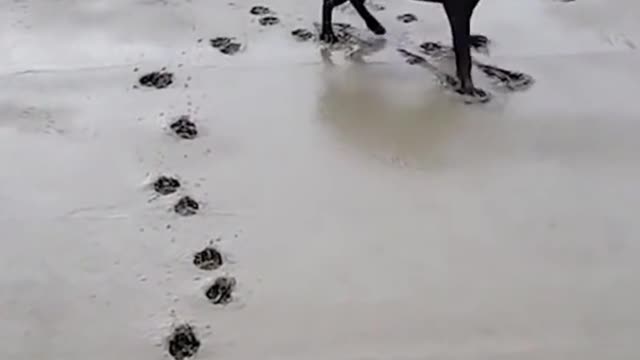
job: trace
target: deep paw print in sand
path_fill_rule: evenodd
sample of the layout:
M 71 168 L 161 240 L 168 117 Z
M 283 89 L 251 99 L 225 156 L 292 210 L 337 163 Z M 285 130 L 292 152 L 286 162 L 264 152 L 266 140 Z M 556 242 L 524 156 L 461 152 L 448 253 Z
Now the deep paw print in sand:
M 224 305 L 229 303 L 233 300 L 232 293 L 236 286 L 236 282 L 235 278 L 231 277 L 218 277 L 210 287 L 205 291 L 205 295 L 210 302 L 216 305 Z
M 170 129 L 179 137 L 183 139 L 190 140 L 197 138 L 198 132 L 197 127 L 195 123 L 191 121 L 189 115 L 182 115 L 178 119 L 169 125 Z
M 291 30 L 291 35 L 297 40 L 303 42 L 308 41 L 314 38 L 314 34 L 309 30 L 303 28 L 299 28 L 292 31 Z
M 255 15 L 262 16 L 272 14 L 272 12 L 268 7 L 259 5 L 255 5 L 257 6 L 253 6 L 250 10 L 250 14 Z
M 183 324 L 176 327 L 168 339 L 168 353 L 176 360 L 181 360 L 195 356 L 201 346 L 201 342 L 197 337 L 192 326 L 188 324 Z
M 259 19 L 259 21 L 260 25 L 265 26 L 271 26 L 279 24 L 280 22 L 279 18 L 278 18 L 274 16 L 266 16 Z
M 153 183 L 153 187 L 155 192 L 161 195 L 167 195 L 175 193 L 179 189 L 181 185 L 178 179 L 171 177 L 165 176 L 161 176 Z
M 162 89 L 168 87 L 173 83 L 174 77 L 172 73 L 164 71 L 157 72 L 153 72 L 146 74 L 139 78 L 139 84 L 146 87 L 153 87 L 158 89 Z
M 216 249 L 210 246 L 195 254 L 193 260 L 193 264 L 197 267 L 202 270 L 210 271 L 215 270 L 219 268 L 223 265 L 223 258 L 220 252 Z
M 211 47 L 218 49 L 222 53 L 226 55 L 233 55 L 240 51 L 242 47 L 241 43 L 236 42 L 234 38 L 228 37 L 216 37 L 209 40 Z
M 395 18 L 399 21 L 403 23 L 412 23 L 417 21 L 418 19 L 416 15 L 410 13 L 407 13 L 399 15 Z
M 180 198 L 173 208 L 175 213 L 182 216 L 192 216 L 197 214 L 200 208 L 199 203 L 190 196 L 185 196 Z

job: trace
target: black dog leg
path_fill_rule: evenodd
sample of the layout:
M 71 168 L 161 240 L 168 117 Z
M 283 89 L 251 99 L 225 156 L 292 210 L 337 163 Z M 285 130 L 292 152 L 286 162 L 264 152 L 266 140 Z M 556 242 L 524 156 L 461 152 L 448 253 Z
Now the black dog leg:
M 349 0 L 323 0 L 322 21 L 322 25 L 320 37 L 320 40 L 326 43 L 332 44 L 338 42 L 338 38 L 333 31 L 332 24 L 332 14 L 335 7 L 345 3 L 345 2 Z
M 476 97 L 486 98 L 488 95 L 483 90 L 475 88 L 471 76 L 471 66 L 472 64 L 470 50 L 471 42 L 470 27 L 470 23 L 473 12 L 479 0 L 469 0 L 461 1 L 444 1 L 445 10 L 450 23 L 456 60 L 457 75 L 460 85 L 458 92 L 464 95 L 470 95 Z
M 386 30 L 374 16 L 367 9 L 364 4 L 364 0 L 350 0 L 351 3 L 362 18 L 365 22 L 367 27 L 374 33 L 378 35 L 382 35 L 386 33 Z
M 367 9 L 364 4 L 364 0 L 323 0 L 322 25 L 320 40 L 327 43 L 335 43 L 339 40 L 333 31 L 332 24 L 332 14 L 335 7 L 343 4 L 347 1 L 350 1 L 369 29 L 376 34 L 381 35 L 386 33 L 386 30 L 374 16 Z

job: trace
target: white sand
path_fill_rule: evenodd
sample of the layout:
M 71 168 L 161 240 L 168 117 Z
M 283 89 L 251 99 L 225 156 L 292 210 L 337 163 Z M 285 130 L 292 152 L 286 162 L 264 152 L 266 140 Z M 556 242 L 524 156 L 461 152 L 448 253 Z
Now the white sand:
M 315 44 L 293 42 L 288 31 L 318 21 L 320 0 L 236 1 L 236 6 L 210 0 L 1 0 L 0 10 L 0 229 L 0 360 L 146 360 L 168 358 L 161 345 L 173 322 L 189 321 L 195 325 L 203 342 L 197 359 L 339 360 L 392 359 L 637 360 L 640 356 L 640 221 L 640 111 L 639 90 L 640 2 L 617 0 L 618 13 L 607 8 L 608 0 L 548 1 L 484 0 L 477 12 L 473 29 L 493 39 L 491 63 L 532 74 L 538 82 L 528 92 L 507 94 L 494 92 L 494 101 L 486 106 L 465 106 L 447 97 L 424 70 L 406 65 L 391 46 L 372 57 L 370 66 L 341 65 L 332 70 L 323 67 Z M 388 8 L 377 14 L 389 30 L 389 39 L 448 40 L 448 28 L 439 6 L 405 1 L 377 1 Z M 204 287 L 222 272 L 237 277 L 236 301 L 227 307 L 212 306 L 203 296 Z M 191 265 L 192 255 L 217 236 L 228 262 L 219 272 L 202 272 Z M 172 118 L 190 112 L 203 132 L 195 141 L 176 141 L 163 128 Z M 131 89 L 141 74 L 164 66 L 176 74 L 176 84 L 165 90 Z M 144 184 L 158 174 L 175 174 L 185 183 L 181 193 L 157 199 Z M 206 38 L 234 34 L 248 47 L 229 58 L 208 47 Z M 183 192 L 203 202 L 201 214 L 181 219 L 169 210 Z M 276 9 L 282 25 L 263 30 L 247 10 L 257 3 Z M 421 22 L 407 25 L 395 21 L 396 14 L 413 11 Z M 346 11 L 336 17 L 362 27 L 361 20 Z M 492 90 L 478 74 L 477 82 Z

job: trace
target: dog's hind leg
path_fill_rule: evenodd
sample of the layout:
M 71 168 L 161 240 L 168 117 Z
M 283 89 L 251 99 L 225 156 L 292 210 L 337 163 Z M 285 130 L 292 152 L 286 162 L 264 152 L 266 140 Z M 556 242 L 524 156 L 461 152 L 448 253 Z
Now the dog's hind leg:
M 471 43 L 470 26 L 471 18 L 474 10 L 479 0 L 460 0 L 458 1 L 445 1 L 443 4 L 450 24 L 453 40 L 456 63 L 457 74 L 460 85 L 458 92 L 464 95 L 468 95 L 481 98 L 487 98 L 488 94 L 483 90 L 475 88 L 471 76 L 471 68 L 472 64 L 470 50 Z
M 368 28 L 374 33 L 378 35 L 382 35 L 386 33 L 386 30 L 380 23 L 369 11 L 364 4 L 364 0 L 350 0 L 351 3 L 362 18 L 365 22 Z
M 349 0 L 323 0 L 322 17 L 322 23 L 321 27 L 320 40 L 326 43 L 332 44 L 338 42 L 338 38 L 333 31 L 332 24 L 332 19 L 333 9 L 337 6 L 341 5 L 347 2 Z

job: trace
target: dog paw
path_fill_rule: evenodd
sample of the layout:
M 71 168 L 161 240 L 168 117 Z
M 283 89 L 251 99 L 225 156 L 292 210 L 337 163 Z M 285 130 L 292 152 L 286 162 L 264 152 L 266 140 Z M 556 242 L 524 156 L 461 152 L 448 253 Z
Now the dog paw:
M 484 90 L 479 88 L 472 87 L 470 88 L 458 88 L 456 91 L 457 94 L 462 97 L 463 101 L 467 104 L 479 104 L 486 103 L 490 101 L 492 97 L 490 93 Z

